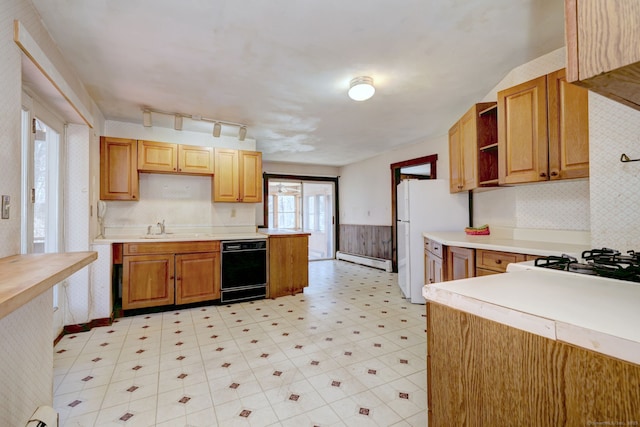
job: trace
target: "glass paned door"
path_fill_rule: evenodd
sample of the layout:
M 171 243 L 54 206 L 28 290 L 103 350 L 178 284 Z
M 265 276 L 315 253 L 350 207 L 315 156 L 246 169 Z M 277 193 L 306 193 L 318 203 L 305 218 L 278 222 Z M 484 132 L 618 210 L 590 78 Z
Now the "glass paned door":
M 22 142 L 21 247 L 21 253 L 53 253 L 63 250 L 62 179 L 62 147 L 61 136 L 63 124 L 38 103 L 27 96 L 23 96 L 22 127 Z M 54 289 L 54 307 L 58 302 L 58 285 Z
M 334 182 L 322 181 L 284 180 L 269 180 L 268 215 L 268 224 L 270 228 L 297 230 L 305 231 L 310 233 L 309 242 L 309 260 L 330 259 L 335 257 L 334 241 L 335 189 Z
M 311 233 L 309 240 L 309 259 L 327 259 L 334 258 L 333 211 L 333 183 L 319 182 L 302 182 L 303 202 L 303 230 Z

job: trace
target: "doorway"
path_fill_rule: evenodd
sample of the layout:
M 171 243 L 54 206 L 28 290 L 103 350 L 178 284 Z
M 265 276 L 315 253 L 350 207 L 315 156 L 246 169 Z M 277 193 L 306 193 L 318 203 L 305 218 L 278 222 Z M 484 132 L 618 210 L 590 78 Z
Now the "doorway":
M 337 226 L 336 222 L 337 214 L 337 178 L 311 177 L 283 175 L 264 174 L 264 186 L 265 198 L 264 211 L 265 226 L 269 228 L 302 231 L 310 233 L 309 240 L 309 261 L 335 258 L 337 235 Z

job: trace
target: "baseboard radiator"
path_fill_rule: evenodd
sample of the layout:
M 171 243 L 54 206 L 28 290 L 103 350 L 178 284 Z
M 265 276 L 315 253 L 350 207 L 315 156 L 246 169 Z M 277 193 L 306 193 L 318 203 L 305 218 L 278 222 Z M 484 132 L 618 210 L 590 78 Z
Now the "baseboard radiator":
M 387 272 L 393 272 L 391 260 L 388 260 L 360 255 L 358 255 L 337 251 L 336 254 L 336 259 L 341 260 L 347 261 L 375 268 L 384 270 Z

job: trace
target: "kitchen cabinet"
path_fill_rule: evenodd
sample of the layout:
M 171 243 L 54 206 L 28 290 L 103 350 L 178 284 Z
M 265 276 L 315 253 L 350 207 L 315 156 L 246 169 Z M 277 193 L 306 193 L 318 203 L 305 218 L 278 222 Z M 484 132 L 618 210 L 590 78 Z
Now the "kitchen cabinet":
M 198 241 L 196 242 L 176 242 L 124 243 L 122 251 L 123 272 L 122 283 L 122 306 L 124 310 L 176 304 L 183 304 L 220 299 L 220 241 Z
M 289 234 L 270 234 L 268 241 L 268 287 L 269 291 L 268 295 L 271 299 L 286 295 L 292 295 L 303 292 L 304 287 L 308 286 L 308 234 L 293 235 Z
M 569 81 L 636 109 L 640 109 L 640 48 L 638 44 L 640 37 L 640 27 L 637 20 L 640 15 L 640 3 L 636 0 L 565 0 L 565 22 L 568 80 Z
M 446 280 L 456 280 L 474 277 L 475 275 L 475 266 L 474 249 L 461 247 L 445 246 L 446 260 L 445 262 L 446 266 Z
M 635 423 L 640 417 L 638 386 L 640 382 L 640 366 L 619 360 L 572 345 L 553 340 L 432 302 L 427 302 L 427 369 L 428 425 L 434 427 L 458 425 L 499 426 L 511 425 L 534 426 L 587 425 L 597 420 L 618 420 L 622 424 Z
M 224 149 L 215 148 L 215 175 L 213 179 L 213 198 L 214 202 L 234 202 L 257 203 L 262 202 L 262 156 L 260 152 L 242 150 Z
M 506 272 L 508 264 L 516 262 L 523 262 L 527 260 L 527 255 L 516 253 L 478 249 L 476 251 L 476 276 L 481 276 L 493 274 L 498 274 Z
M 449 130 L 450 191 L 452 193 L 471 190 L 476 188 L 494 185 L 498 185 L 498 150 L 497 127 L 497 103 L 493 102 L 475 104 Z
M 212 147 L 198 146 L 139 140 L 138 143 L 138 170 L 142 172 L 163 173 L 176 173 L 194 175 L 212 175 L 214 172 L 214 156 Z
M 511 184 L 563 179 L 589 177 L 588 141 L 588 93 L 583 89 L 566 82 L 564 69 L 563 69 L 498 92 L 498 130 L 499 184 Z
M 137 141 L 133 139 L 128 139 L 108 137 L 103 137 L 100 137 L 100 200 L 107 200 L 136 201 L 139 199 L 139 180 L 137 168 Z
M 440 243 L 424 237 L 424 253 L 425 275 L 424 283 L 427 285 L 444 281 L 443 247 Z

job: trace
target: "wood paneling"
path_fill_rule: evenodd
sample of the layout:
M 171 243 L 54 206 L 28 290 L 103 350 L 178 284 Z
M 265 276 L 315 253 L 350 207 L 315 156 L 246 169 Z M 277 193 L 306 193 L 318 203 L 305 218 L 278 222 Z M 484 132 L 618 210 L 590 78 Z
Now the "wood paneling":
M 339 249 L 341 252 L 383 259 L 392 259 L 392 226 L 364 225 L 340 224 L 340 232 Z
M 582 426 L 600 423 L 611 425 L 636 425 L 640 419 L 640 366 L 617 360 L 597 353 L 545 338 L 437 304 L 427 303 L 428 336 L 427 351 L 429 426 L 504 426 L 508 425 L 547 426 Z

